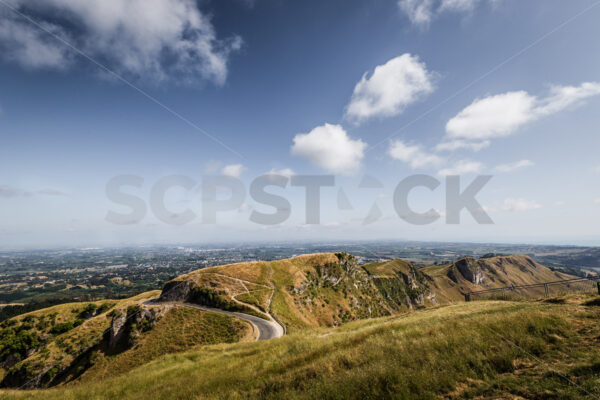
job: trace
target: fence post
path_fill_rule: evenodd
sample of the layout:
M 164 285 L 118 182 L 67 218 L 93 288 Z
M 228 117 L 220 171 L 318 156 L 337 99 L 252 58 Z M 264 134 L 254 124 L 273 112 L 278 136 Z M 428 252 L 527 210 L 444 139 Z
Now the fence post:
M 503 300 L 506 300 L 506 297 L 505 288 L 502 288 L 502 296 Z
M 600 281 L 597 282 L 598 293 L 600 296 Z
M 471 301 L 471 297 L 470 293 L 466 293 L 464 294 L 465 300 L 466 302 L 470 302 Z
M 549 295 L 549 293 L 548 284 L 547 283 L 544 283 L 545 295 L 546 299 Z

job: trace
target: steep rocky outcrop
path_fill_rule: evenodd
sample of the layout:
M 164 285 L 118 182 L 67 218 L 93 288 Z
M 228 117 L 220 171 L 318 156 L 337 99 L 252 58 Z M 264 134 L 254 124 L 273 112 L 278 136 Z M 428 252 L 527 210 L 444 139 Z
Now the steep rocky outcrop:
M 455 262 L 448 270 L 448 277 L 458 283 L 461 277 L 474 284 L 478 285 L 482 284 L 486 281 L 486 277 L 482 268 L 483 260 L 476 260 L 471 257 L 465 257 Z
M 108 334 L 109 347 L 114 348 L 121 340 L 125 332 L 125 326 L 127 322 L 127 313 L 122 310 L 116 310 L 113 316 Z
M 193 289 L 197 286 L 194 281 L 188 280 L 174 280 L 166 283 L 164 287 L 158 300 L 159 302 L 180 301 L 188 301 L 193 293 Z
M 364 266 L 365 270 L 369 271 L 371 278 L 386 302 L 394 309 L 405 306 L 410 309 L 416 307 L 422 307 L 428 304 L 436 304 L 437 302 L 435 293 L 432 289 L 433 280 L 427 275 L 410 263 L 399 259 L 386 262 L 367 265 Z
M 140 334 L 151 329 L 154 324 L 167 312 L 170 307 L 165 306 L 132 305 L 126 309 L 118 309 L 113 312 L 113 316 L 108 334 L 108 347 L 113 350 L 126 348 L 132 345 Z

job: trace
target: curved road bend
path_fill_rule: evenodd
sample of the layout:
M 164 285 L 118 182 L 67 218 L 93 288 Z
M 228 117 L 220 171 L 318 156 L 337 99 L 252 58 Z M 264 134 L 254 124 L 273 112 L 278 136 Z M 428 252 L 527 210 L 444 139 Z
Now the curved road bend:
M 189 307 L 211 312 L 227 315 L 239 318 L 248 322 L 258 331 L 258 340 L 267 340 L 282 337 L 284 333 L 283 327 L 276 322 L 266 320 L 256 316 L 237 312 L 231 312 L 215 308 L 208 307 L 190 303 L 170 302 L 165 302 L 157 303 L 152 299 L 143 303 L 160 304 L 171 305 Z

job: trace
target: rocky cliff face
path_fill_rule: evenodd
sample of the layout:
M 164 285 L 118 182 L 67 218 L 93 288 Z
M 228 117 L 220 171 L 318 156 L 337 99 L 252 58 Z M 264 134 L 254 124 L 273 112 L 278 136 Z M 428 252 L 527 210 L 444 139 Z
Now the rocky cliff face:
M 125 327 L 127 320 L 127 313 L 123 310 L 116 310 L 112 320 L 110 329 L 108 333 L 109 347 L 114 348 L 116 347 L 117 343 L 119 343 L 125 331 Z
M 476 285 L 480 285 L 485 283 L 486 279 L 480 260 L 476 260 L 470 257 L 466 257 L 455 262 L 448 270 L 448 277 L 458 283 L 461 277 Z
M 194 282 L 189 280 L 174 280 L 166 283 L 164 287 L 158 300 L 159 302 L 180 301 L 187 301 L 191 298 L 193 290 L 196 286 Z
M 307 318 L 314 318 L 318 320 L 320 325 L 335 325 L 352 320 L 364 318 L 388 315 L 390 310 L 386 307 L 380 294 L 367 273 L 359 266 L 355 257 L 346 253 L 336 253 L 337 262 L 329 262 L 314 265 L 313 268 L 305 270 L 302 279 L 297 279 L 294 285 L 285 289 L 299 314 Z
M 428 302 L 435 305 L 437 302 L 435 294 L 431 289 L 432 279 L 424 274 L 411 264 L 407 263 L 402 269 L 394 268 L 393 272 L 383 275 L 376 275 L 372 276 L 373 281 L 384 298 L 393 309 L 404 306 L 410 309 L 423 306 Z
M 137 305 L 123 309 L 115 310 L 113 316 L 108 334 L 108 344 L 110 349 L 115 350 L 121 348 L 126 348 L 132 345 L 140 334 L 148 330 L 171 308 L 167 306 L 157 306 Z
M 497 287 L 539 283 L 571 278 L 571 276 L 553 271 L 535 261 L 527 255 L 511 255 L 505 256 L 488 255 L 478 259 L 467 257 L 460 259 L 449 266 L 446 275 L 451 280 L 457 284 L 463 284 L 467 282 L 476 285 L 484 287 Z

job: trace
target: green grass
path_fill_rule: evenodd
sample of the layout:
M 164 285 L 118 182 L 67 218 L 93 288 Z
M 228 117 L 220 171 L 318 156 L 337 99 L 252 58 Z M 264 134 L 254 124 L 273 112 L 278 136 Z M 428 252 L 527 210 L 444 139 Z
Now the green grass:
M 382 398 L 415 399 L 493 397 L 512 398 L 518 396 L 525 398 L 590 399 L 600 396 L 598 335 L 600 331 L 600 308 L 573 304 L 552 304 L 541 302 L 489 302 L 481 301 L 418 311 L 398 316 L 358 321 L 336 328 L 311 329 L 271 341 L 207 346 L 198 351 L 165 356 L 120 376 L 73 386 L 26 392 L 8 391 L 0 394 L 5 398 L 60 399 L 147 399 L 187 398 L 202 399 L 367 399 Z M 568 383 L 561 375 L 566 376 L 573 384 Z

